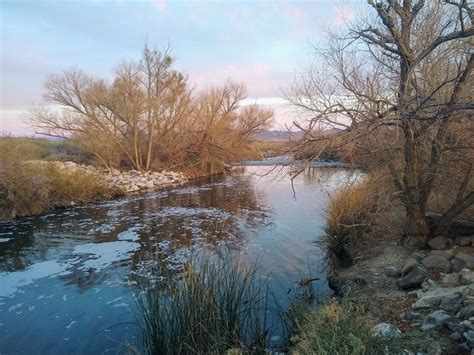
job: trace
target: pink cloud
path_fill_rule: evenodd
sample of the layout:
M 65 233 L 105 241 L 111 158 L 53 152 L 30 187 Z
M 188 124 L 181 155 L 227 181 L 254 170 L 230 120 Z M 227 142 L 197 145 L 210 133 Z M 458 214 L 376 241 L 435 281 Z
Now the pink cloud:
M 253 97 L 274 96 L 278 96 L 282 87 L 287 83 L 287 78 L 276 72 L 270 64 L 261 62 L 252 64 L 234 64 L 224 65 L 208 68 L 199 68 L 190 73 L 190 81 L 198 86 L 198 90 L 209 86 L 222 84 L 229 78 L 236 81 L 245 83 L 248 90 L 249 95 Z

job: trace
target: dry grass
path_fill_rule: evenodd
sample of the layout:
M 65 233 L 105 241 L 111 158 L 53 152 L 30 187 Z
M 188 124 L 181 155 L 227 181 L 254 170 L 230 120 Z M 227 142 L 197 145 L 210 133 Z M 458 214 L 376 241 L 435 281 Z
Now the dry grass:
M 16 160 L 10 161 L 3 160 L 0 164 L 0 219 L 6 219 L 30 215 L 38 214 L 54 208 L 63 207 L 79 203 L 85 203 L 96 200 L 111 198 L 115 193 L 103 181 L 101 175 L 83 171 L 62 171 L 54 163 L 33 164 Z
M 351 249 L 357 248 L 361 242 L 367 243 L 366 237 L 374 238 L 381 234 L 387 234 L 390 230 L 396 236 L 401 226 L 403 212 L 399 203 L 387 172 L 382 170 L 368 173 L 363 179 L 340 190 L 331 198 L 326 209 L 326 221 L 327 247 L 329 252 L 341 260 L 349 258 Z
M 340 302 L 334 301 L 324 306 L 318 310 L 313 310 L 306 314 L 303 319 L 297 325 L 297 341 L 293 350 L 293 354 L 343 355 L 350 354 L 384 354 L 388 345 L 388 340 L 374 337 L 371 331 L 376 321 L 372 318 L 360 308 L 347 299 L 344 299 Z

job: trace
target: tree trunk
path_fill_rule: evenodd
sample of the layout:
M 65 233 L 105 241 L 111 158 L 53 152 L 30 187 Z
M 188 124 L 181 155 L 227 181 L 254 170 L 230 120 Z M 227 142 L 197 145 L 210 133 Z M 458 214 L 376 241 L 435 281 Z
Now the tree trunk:
M 429 236 L 429 227 L 425 212 L 423 208 L 417 204 L 413 204 L 407 208 L 407 218 L 405 227 L 404 244 L 409 247 L 421 247 L 425 246 L 428 240 Z

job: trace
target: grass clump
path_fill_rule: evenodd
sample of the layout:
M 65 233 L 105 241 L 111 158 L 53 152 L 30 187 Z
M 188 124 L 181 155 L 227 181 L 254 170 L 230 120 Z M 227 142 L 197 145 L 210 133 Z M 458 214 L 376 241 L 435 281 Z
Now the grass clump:
M 269 329 L 267 322 L 267 311 L 268 290 L 267 283 L 256 273 L 256 265 L 247 267 L 236 257 L 227 257 L 218 260 L 203 257 L 186 263 L 180 275 L 170 275 L 164 270 L 165 277 L 154 285 L 142 285 L 142 292 L 138 298 L 139 318 L 143 331 L 143 342 L 144 352 L 152 354 L 221 354 L 230 351 L 234 353 L 264 353 Z
M 389 230 L 396 236 L 397 225 L 403 218 L 403 212 L 401 208 L 389 176 L 386 171 L 377 171 L 364 176 L 363 179 L 340 190 L 330 199 L 326 211 L 326 245 L 330 256 L 335 256 L 341 267 L 351 266 L 351 251 L 367 241 L 366 235 L 376 236 L 380 234 L 387 234 Z
M 372 333 L 372 329 L 376 322 L 361 309 L 348 299 L 344 299 L 340 302 L 333 301 L 317 310 L 311 310 L 297 322 L 297 341 L 293 350 L 294 354 L 342 355 L 383 354 L 387 352 L 387 348 L 389 344 L 389 339 L 377 337 Z

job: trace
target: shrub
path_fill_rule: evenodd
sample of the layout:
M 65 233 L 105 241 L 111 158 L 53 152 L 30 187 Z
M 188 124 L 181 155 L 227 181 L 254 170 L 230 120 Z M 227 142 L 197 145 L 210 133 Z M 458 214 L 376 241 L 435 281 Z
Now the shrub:
M 339 190 L 329 201 L 326 211 L 326 241 L 328 252 L 342 262 L 347 262 L 348 267 L 351 263 L 349 250 L 356 247 L 364 241 L 364 236 L 370 233 L 373 237 L 379 234 L 387 234 L 390 230 L 395 236 L 397 232 L 397 225 L 402 219 L 403 212 L 388 174 L 384 169 L 366 174 L 363 179 Z
M 139 320 L 143 330 L 143 342 L 144 352 L 152 354 L 192 354 L 213 353 L 220 354 L 230 350 L 234 353 L 263 353 L 266 345 L 268 330 L 266 318 L 268 289 L 267 283 L 260 278 L 256 271 L 256 265 L 247 268 L 235 257 L 227 257 L 217 260 L 204 257 L 187 262 L 179 275 L 173 275 L 162 266 L 159 275 L 163 279 L 155 284 L 150 284 L 149 280 L 142 281 L 140 289 L 142 290 L 138 298 Z
M 66 206 L 77 203 L 84 203 L 101 199 L 111 198 L 115 193 L 104 183 L 99 174 L 81 170 L 69 171 L 62 170 L 53 163 L 37 162 L 24 162 L 16 160 L 2 160 L 0 164 L 0 218 L 5 219 L 41 213 L 54 208 Z
M 336 355 L 359 354 L 384 354 L 389 341 L 373 336 L 372 331 L 375 321 L 371 318 L 360 308 L 347 299 L 343 299 L 340 303 L 334 301 L 324 306 L 317 310 L 313 310 L 306 314 L 303 319 L 297 322 L 297 342 L 294 348 L 294 354 L 300 354 Z

